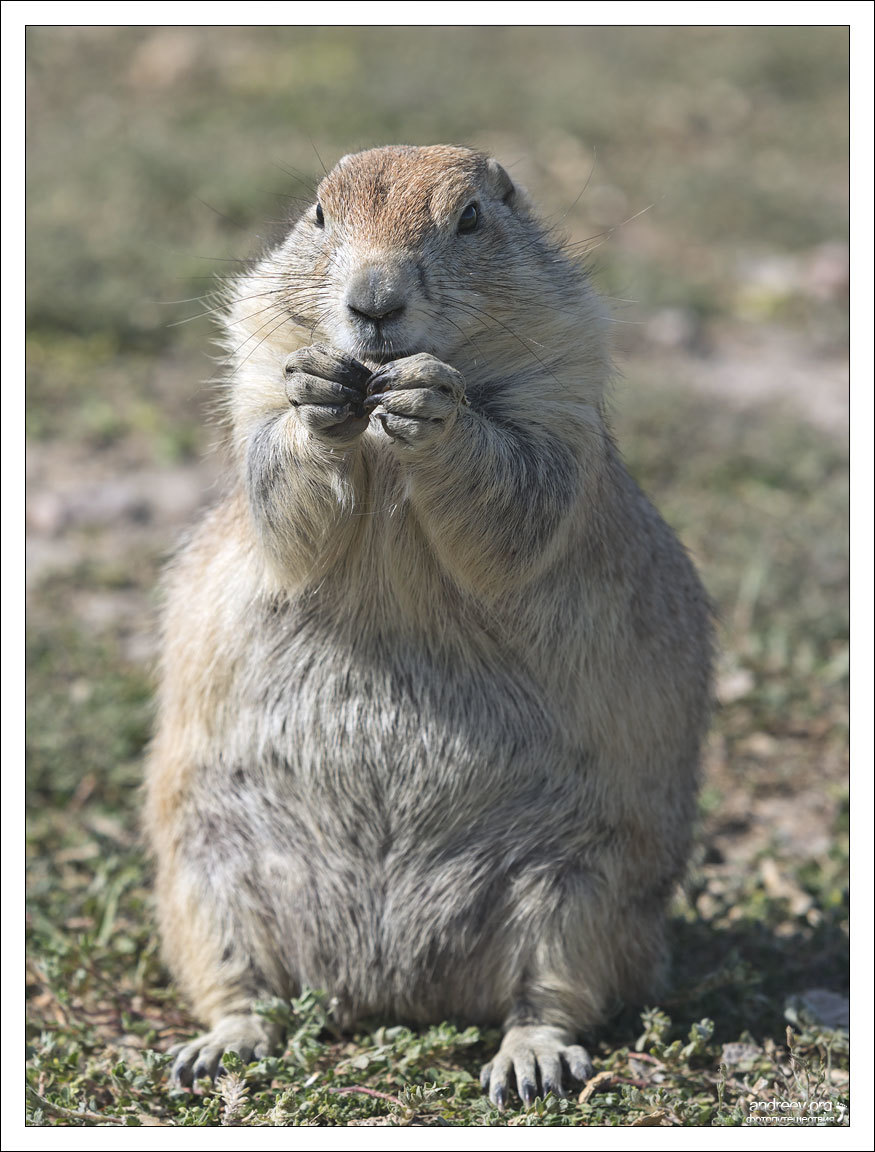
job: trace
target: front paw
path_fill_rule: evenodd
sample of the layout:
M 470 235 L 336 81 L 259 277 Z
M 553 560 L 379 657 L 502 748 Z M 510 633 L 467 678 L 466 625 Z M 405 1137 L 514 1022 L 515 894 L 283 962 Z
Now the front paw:
M 368 423 L 368 415 L 364 408 L 365 392 L 370 373 L 367 368 L 353 358 L 326 345 L 315 344 L 291 353 L 284 365 L 286 396 L 296 411 L 299 419 L 311 433 L 338 442 L 351 441 L 363 432 Z
M 568 1078 L 583 1083 L 594 1074 L 590 1057 L 583 1047 L 569 1043 L 569 1035 L 560 1028 L 537 1025 L 523 1025 L 509 1028 L 494 1059 L 481 1070 L 481 1085 L 501 1111 L 507 1106 L 512 1084 L 516 1089 L 523 1104 L 528 1107 L 537 1096 L 545 1097 L 549 1093 L 564 1099 L 566 1093 L 563 1081 Z
M 373 412 L 388 436 L 403 447 L 416 447 L 431 443 L 445 434 L 455 421 L 460 407 L 466 404 L 464 379 L 457 370 L 427 353 L 421 353 L 385 364 L 369 380 L 365 408 Z
M 222 1018 L 211 1032 L 198 1037 L 189 1043 L 176 1046 L 169 1054 L 176 1056 L 171 1073 L 171 1084 L 176 1087 L 191 1087 L 194 1081 L 206 1077 L 214 1079 L 222 1074 L 221 1060 L 226 1052 L 233 1051 L 246 1063 L 273 1054 L 281 1035 L 277 1026 L 256 1015 L 238 1014 Z

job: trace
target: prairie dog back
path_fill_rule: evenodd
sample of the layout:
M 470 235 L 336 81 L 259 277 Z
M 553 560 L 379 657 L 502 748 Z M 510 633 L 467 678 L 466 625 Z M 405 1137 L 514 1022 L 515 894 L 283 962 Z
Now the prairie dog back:
M 610 371 L 603 312 L 583 273 L 539 223 L 526 197 L 496 161 L 465 148 L 381 148 L 341 159 L 284 241 L 230 288 L 226 335 L 233 456 L 229 495 L 204 521 L 168 575 L 160 717 L 148 770 L 146 823 L 156 858 L 156 891 L 167 961 L 210 1030 L 179 1052 L 173 1074 L 183 1084 L 216 1071 L 225 1049 L 260 1056 L 280 1039 L 253 1010 L 254 1000 L 314 986 L 337 996 L 342 1022 L 373 1014 L 396 1020 L 503 1023 L 505 1037 L 483 1083 L 502 1108 L 514 1086 L 524 1101 L 592 1071 L 581 1040 L 618 1001 L 648 995 L 662 968 L 664 905 L 685 864 L 696 793 L 698 755 L 709 712 L 710 628 L 707 600 L 683 548 L 624 470 L 605 421 L 603 398 Z

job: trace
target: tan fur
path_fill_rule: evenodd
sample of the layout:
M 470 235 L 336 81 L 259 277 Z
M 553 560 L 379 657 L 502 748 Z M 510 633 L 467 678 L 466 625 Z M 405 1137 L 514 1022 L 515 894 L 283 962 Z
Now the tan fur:
M 415 1021 L 503 1022 L 509 1032 L 484 1081 L 501 1105 L 514 1078 L 524 1100 L 591 1067 L 577 1040 L 622 999 L 646 996 L 662 968 L 664 905 L 687 860 L 699 751 L 709 712 L 710 630 L 707 601 L 684 550 L 625 471 L 605 422 L 604 391 L 610 374 L 602 309 L 581 271 L 537 221 L 525 197 L 495 162 L 466 148 L 384 148 L 344 158 L 319 187 L 318 200 L 276 248 L 230 288 L 226 337 L 234 463 L 227 498 L 203 523 L 169 574 L 160 719 L 148 771 L 146 821 L 157 864 L 156 890 L 168 962 L 212 1032 L 179 1053 L 177 1079 L 214 1071 L 226 1047 L 257 1054 L 276 1040 L 248 1011 L 259 996 L 293 994 L 305 983 L 336 995 L 342 1021 L 375 1014 Z

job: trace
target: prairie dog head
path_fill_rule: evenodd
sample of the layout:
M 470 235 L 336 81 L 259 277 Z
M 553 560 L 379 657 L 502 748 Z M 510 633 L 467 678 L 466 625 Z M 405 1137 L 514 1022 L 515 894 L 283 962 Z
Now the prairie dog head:
M 534 217 L 527 198 L 497 161 L 472 149 L 441 145 L 427 147 L 385 147 L 344 156 L 318 186 L 314 203 L 297 221 L 284 241 L 236 286 L 239 298 L 231 304 L 229 336 L 243 356 L 282 356 L 306 343 L 324 342 L 371 366 L 424 351 L 468 371 L 535 369 L 581 341 L 580 332 L 595 315 L 584 275 Z
M 422 351 L 446 356 L 468 329 L 476 326 L 477 301 L 493 277 L 511 238 L 516 191 L 511 180 L 497 162 L 467 149 L 437 146 L 383 148 L 345 156 L 317 188 L 317 201 L 295 227 L 278 255 L 288 257 L 291 275 L 290 300 L 331 344 L 367 362 L 378 363 Z M 319 288 L 309 290 L 313 300 L 295 292 L 294 276 L 306 277 L 311 269 Z

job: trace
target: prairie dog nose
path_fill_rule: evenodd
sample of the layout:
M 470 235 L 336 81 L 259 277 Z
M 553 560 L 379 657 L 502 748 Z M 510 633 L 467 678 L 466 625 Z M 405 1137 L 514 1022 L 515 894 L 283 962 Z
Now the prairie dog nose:
M 362 317 L 373 322 L 380 323 L 399 318 L 405 310 L 407 302 L 407 295 L 404 275 L 395 270 L 390 271 L 378 266 L 371 266 L 362 269 L 353 275 L 346 290 L 345 301 L 347 308 L 358 317 Z

